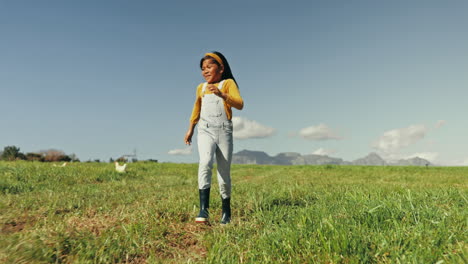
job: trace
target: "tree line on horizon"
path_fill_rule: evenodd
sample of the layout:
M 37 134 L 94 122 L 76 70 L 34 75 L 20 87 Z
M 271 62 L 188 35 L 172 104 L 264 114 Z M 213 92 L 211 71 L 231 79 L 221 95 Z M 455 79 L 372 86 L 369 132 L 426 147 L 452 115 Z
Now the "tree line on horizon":
M 42 150 L 38 152 L 29 152 L 25 154 L 21 152 L 19 147 L 13 146 L 6 146 L 0 153 L 0 159 L 6 161 L 12 161 L 23 160 L 28 161 L 51 162 L 80 162 L 80 161 L 75 154 L 67 155 L 64 151 L 54 149 Z
M 23 160 L 27 161 L 50 162 L 80 162 L 80 159 L 74 154 L 66 154 L 64 151 L 55 149 L 42 150 L 37 152 L 29 152 L 25 154 L 21 152 L 19 147 L 13 146 L 6 146 L 0 153 L 0 160 L 7 161 L 12 161 Z M 124 157 L 120 157 L 116 159 L 110 158 L 109 161 L 110 163 L 117 162 L 128 162 L 128 159 Z M 101 162 L 98 158 L 92 161 L 90 160 L 86 162 Z M 157 163 L 159 160 L 149 159 L 148 161 Z M 137 162 L 137 159 L 134 158 L 130 161 Z

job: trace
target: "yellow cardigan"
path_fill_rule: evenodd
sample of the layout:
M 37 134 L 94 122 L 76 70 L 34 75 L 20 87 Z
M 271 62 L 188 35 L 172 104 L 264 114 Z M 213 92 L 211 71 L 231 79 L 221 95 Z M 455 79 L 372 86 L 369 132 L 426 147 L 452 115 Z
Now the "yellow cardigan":
M 223 86 L 220 91 L 228 95 L 226 100 L 224 100 L 224 106 L 228 120 L 232 120 L 232 107 L 242 111 L 243 105 L 243 100 L 240 95 L 239 90 L 235 82 L 231 79 L 225 79 Z M 200 118 L 201 107 L 202 101 L 202 89 L 204 82 L 197 86 L 196 98 L 190 120 L 190 124 L 197 124 Z M 205 89 L 205 94 L 212 93 Z M 216 83 L 214 85 L 218 87 L 219 83 Z

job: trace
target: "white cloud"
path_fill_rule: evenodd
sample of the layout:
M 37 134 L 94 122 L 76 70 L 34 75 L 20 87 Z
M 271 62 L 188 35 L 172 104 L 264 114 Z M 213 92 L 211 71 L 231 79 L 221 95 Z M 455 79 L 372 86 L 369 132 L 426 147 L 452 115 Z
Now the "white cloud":
M 255 121 L 240 117 L 233 117 L 232 119 L 234 131 L 233 132 L 233 137 L 237 139 L 259 138 L 263 138 L 268 137 L 274 135 L 275 129 L 261 124 Z
M 326 125 L 324 124 L 320 124 L 316 126 L 312 126 L 304 128 L 299 131 L 299 135 L 305 139 L 314 140 L 326 140 L 337 139 L 341 139 L 341 137 L 339 136 Z
M 173 155 L 190 155 L 192 152 L 192 148 L 190 145 L 189 147 L 182 149 L 174 149 L 169 151 L 168 154 Z
M 464 159 L 458 160 L 454 160 L 446 162 L 443 162 L 442 165 L 451 166 L 468 166 L 468 158 L 466 158 Z
M 416 153 L 409 155 L 405 156 L 404 159 L 409 159 L 417 157 L 430 161 L 431 163 L 435 163 L 437 160 L 439 156 L 439 153 L 435 152 L 419 152 L 421 153 Z
M 435 128 L 439 128 L 446 124 L 446 121 L 444 120 L 441 120 L 437 121 L 437 122 L 435 126 Z
M 311 154 L 320 155 L 327 155 L 325 156 L 331 155 L 337 152 L 334 150 L 332 150 L 328 149 L 320 148 L 318 149 Z
M 424 125 L 413 125 L 408 127 L 404 128 L 390 130 L 385 132 L 378 140 L 374 142 L 372 146 L 376 149 L 383 152 L 387 153 L 397 151 L 400 149 L 408 146 L 415 143 L 424 138 L 428 130 Z
M 459 165 L 462 166 L 468 166 L 468 158 L 464 159 L 463 161 L 459 162 Z

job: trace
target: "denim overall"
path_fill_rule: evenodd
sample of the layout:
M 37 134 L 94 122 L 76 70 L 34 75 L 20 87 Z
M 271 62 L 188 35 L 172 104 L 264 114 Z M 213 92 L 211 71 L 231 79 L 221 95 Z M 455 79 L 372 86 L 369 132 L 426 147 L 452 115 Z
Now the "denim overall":
M 204 94 L 207 84 L 205 82 L 202 88 L 202 100 L 200 118 L 198 126 L 198 143 L 199 159 L 198 182 L 200 190 L 210 188 L 211 184 L 212 171 L 215 155 L 217 166 L 217 177 L 219 185 L 220 193 L 223 199 L 230 198 L 231 194 L 231 183 L 230 170 L 233 148 L 233 139 L 232 135 L 233 129 L 232 122 L 227 118 L 224 106 L 224 100 L 220 97 L 214 94 Z M 218 84 L 218 89 L 221 89 L 224 82 L 224 80 Z

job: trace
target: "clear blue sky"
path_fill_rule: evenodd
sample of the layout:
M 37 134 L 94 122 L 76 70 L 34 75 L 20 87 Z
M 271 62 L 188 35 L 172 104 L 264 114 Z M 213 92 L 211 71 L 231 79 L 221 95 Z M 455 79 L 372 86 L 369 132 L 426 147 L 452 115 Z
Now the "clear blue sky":
M 196 86 L 203 81 L 198 65 L 203 53 L 215 50 L 222 52 L 230 63 L 245 102 L 245 110 L 233 112 L 246 131 L 235 131 L 234 153 L 243 149 L 266 151 L 270 156 L 281 152 L 318 153 L 353 160 L 375 151 L 388 159 L 421 156 L 439 164 L 452 165 L 468 165 L 468 47 L 468 1 L 461 1 L 172 1 L 26 1 L 0 0 L 0 146 L 17 145 L 24 153 L 53 148 L 76 154 L 81 160 L 117 158 L 136 149 L 140 159 L 155 159 L 174 162 L 197 162 L 196 136 L 190 153 L 183 141 L 195 97 Z M 189 155 L 172 155 L 181 152 Z

